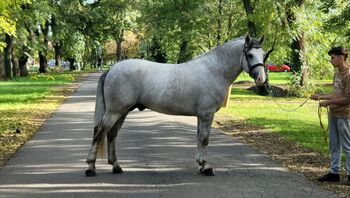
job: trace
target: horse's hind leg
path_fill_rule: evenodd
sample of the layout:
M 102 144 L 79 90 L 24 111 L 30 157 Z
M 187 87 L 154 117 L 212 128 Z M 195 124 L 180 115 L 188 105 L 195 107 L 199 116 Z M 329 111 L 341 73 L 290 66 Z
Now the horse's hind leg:
M 208 176 L 212 176 L 214 175 L 214 171 L 213 170 L 209 165 L 207 161 L 207 147 L 209 143 L 209 137 L 211 126 L 211 125 L 213 118 L 213 114 L 209 114 L 205 116 L 198 116 L 197 133 L 197 143 L 196 160 L 199 165 L 200 171 L 203 174 Z
M 115 174 L 119 174 L 123 172 L 123 171 L 119 164 L 118 165 L 115 149 L 115 142 L 118 132 L 122 126 L 127 115 L 127 113 L 124 114 L 124 115 L 120 117 L 109 133 L 107 133 L 108 151 L 108 163 L 112 165 L 113 167 L 112 172 Z
M 122 115 L 116 114 L 111 114 L 106 112 L 103 117 L 102 122 L 97 126 L 95 126 L 94 130 L 94 134 L 92 142 L 92 145 L 87 159 L 86 162 L 88 164 L 88 168 L 85 172 L 86 176 L 95 176 L 96 174 L 95 168 L 95 164 L 97 156 L 98 146 L 102 143 L 104 136 L 107 132 L 111 130 L 114 124 L 121 116 Z

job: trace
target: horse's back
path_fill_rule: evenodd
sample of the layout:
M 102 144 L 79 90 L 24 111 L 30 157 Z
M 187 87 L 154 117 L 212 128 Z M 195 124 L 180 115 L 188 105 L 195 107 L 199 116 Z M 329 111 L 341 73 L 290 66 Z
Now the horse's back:
M 129 108 L 136 105 L 142 105 L 150 109 L 160 112 L 170 114 L 196 115 L 198 106 L 203 104 L 203 100 L 210 104 L 212 99 L 206 97 L 211 97 L 208 93 L 212 88 L 212 80 L 206 75 L 205 68 L 198 64 L 167 64 L 157 63 L 149 61 L 136 59 L 129 59 L 121 62 L 112 67 L 106 79 L 106 87 L 105 92 L 112 106 L 124 106 Z

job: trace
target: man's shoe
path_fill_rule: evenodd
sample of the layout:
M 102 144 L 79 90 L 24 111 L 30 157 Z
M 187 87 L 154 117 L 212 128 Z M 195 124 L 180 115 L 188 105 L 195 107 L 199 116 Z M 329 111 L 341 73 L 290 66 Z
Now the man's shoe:
M 339 182 L 340 180 L 340 176 L 339 174 L 329 173 L 319 178 L 318 179 L 319 182 Z

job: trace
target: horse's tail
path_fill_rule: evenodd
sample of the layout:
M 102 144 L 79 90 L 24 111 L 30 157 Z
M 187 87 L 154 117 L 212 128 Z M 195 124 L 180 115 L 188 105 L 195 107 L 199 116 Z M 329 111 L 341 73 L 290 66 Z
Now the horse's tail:
M 106 111 L 105 103 L 104 90 L 104 82 L 107 75 L 109 71 L 107 71 L 102 74 L 99 80 L 97 88 L 96 97 L 95 109 L 94 118 L 94 127 L 95 125 L 94 132 L 94 136 L 96 135 L 98 128 L 98 126 L 102 125 L 102 120 L 104 115 Z M 104 154 L 105 137 L 103 137 L 102 141 L 99 143 L 98 148 L 97 156 L 101 158 L 103 158 Z

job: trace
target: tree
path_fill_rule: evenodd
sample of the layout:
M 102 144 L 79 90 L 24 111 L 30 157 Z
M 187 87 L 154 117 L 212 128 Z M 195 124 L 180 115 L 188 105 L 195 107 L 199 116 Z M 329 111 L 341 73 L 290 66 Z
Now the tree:
M 0 79 L 11 79 L 11 73 L 13 66 L 13 75 L 16 76 L 16 62 L 13 45 L 14 41 L 14 37 L 16 36 L 16 23 L 14 22 L 18 20 L 18 15 L 15 15 L 21 10 L 21 6 L 27 4 L 31 2 L 30 0 L 21 0 L 17 1 L 0 1 L 0 11 L 2 14 L 0 17 L 0 35 L 4 37 L 4 40 L 1 42 L 0 40 L 0 52 L 4 49 L 3 60 L 4 64 L 1 64 L 0 69 L 1 70 L 0 75 L 1 73 Z
M 255 37 L 257 36 L 255 24 L 252 18 L 253 16 L 254 11 L 254 7 L 255 7 L 250 0 L 243 0 L 244 7 L 247 15 L 247 26 L 248 34 L 251 36 Z M 255 5 L 256 2 L 257 1 L 253 1 Z
M 18 19 L 16 25 L 16 36 L 14 39 L 14 48 L 16 56 L 16 59 L 18 59 L 18 67 L 21 78 L 22 77 L 28 76 L 27 65 L 28 60 L 30 57 L 34 57 L 36 45 L 35 46 L 34 30 L 36 30 L 37 18 L 35 14 L 33 4 L 29 3 L 22 5 L 20 11 L 15 14 Z
M 103 20 L 104 22 L 100 25 L 103 25 L 103 28 L 108 35 L 116 42 L 116 61 L 119 62 L 122 58 L 122 43 L 124 40 L 125 31 L 127 31 L 131 29 L 135 20 L 136 13 L 131 10 L 133 6 L 138 2 L 134 0 L 132 1 L 119 1 L 108 0 L 101 2 L 101 6 L 100 9 L 104 11 Z
M 140 21 L 143 25 L 145 33 L 145 37 L 152 38 L 159 38 L 158 42 L 167 53 L 167 56 L 170 61 L 179 63 L 187 61 L 193 57 L 195 45 L 194 40 L 201 28 L 198 24 L 200 24 L 202 12 L 201 5 L 205 5 L 205 1 L 194 1 L 180 0 L 172 1 L 168 0 L 164 1 L 156 0 L 149 0 L 143 2 L 141 6 L 141 16 Z
M 51 16 L 50 25 L 52 33 L 52 44 L 54 51 L 55 65 L 59 67 L 62 57 L 70 63 L 70 70 L 76 70 L 76 62 L 82 62 L 85 44 L 85 39 L 83 33 L 85 28 L 88 23 L 87 17 L 88 11 L 87 7 L 82 4 L 80 0 L 62 0 L 58 1 L 51 1 L 53 11 Z

